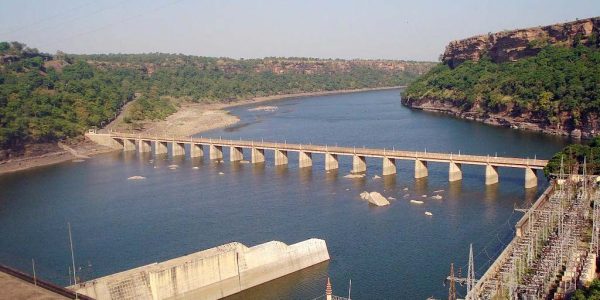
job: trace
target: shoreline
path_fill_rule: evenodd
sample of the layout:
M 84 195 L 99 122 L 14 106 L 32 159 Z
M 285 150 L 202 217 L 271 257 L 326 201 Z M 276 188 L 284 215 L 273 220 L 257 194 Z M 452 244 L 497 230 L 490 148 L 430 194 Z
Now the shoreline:
M 471 111 L 463 111 L 453 105 L 448 101 L 444 102 L 427 100 L 428 101 L 416 101 L 408 102 L 402 101 L 402 104 L 408 108 L 427 112 L 448 115 L 455 118 L 463 120 L 474 121 L 483 124 L 498 127 L 508 128 L 519 131 L 526 132 L 531 132 L 544 134 L 550 136 L 569 138 L 577 140 L 594 138 L 588 133 L 579 133 L 579 136 L 574 135 L 573 133 L 563 129 L 549 128 L 534 122 L 521 121 L 507 115 L 488 113 L 486 117 Z
M 185 104 L 165 120 L 145 123 L 148 127 L 139 132 L 159 134 L 168 130 L 178 131 L 174 135 L 194 135 L 211 130 L 225 127 L 236 124 L 240 119 L 236 116 L 232 115 L 225 109 L 233 107 L 297 98 L 344 94 L 383 90 L 388 90 L 404 88 L 405 86 L 368 88 L 286 94 L 256 97 L 227 103 L 191 103 Z M 0 162 L 0 175 L 71 161 L 79 161 L 87 159 L 93 156 L 118 150 L 98 145 L 85 139 L 68 146 L 61 142 L 56 143 L 59 148 L 40 155 L 18 157 L 6 160 Z M 123 110 L 119 116 L 101 130 L 118 126 L 117 122 L 122 119 Z

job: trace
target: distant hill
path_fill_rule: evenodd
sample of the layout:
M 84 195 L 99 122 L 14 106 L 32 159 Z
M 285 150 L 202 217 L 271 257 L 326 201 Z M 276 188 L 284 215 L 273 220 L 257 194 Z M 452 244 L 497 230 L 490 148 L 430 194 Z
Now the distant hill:
M 59 52 L 55 55 L 46 54 L 17 42 L 0 42 L 0 159 L 6 158 L 12 153 L 18 153 L 27 143 L 50 142 L 79 135 L 92 126 L 103 126 L 116 117 L 124 104 L 135 99 L 134 105 L 127 117 L 128 122 L 146 119 L 162 119 L 177 110 L 172 100 L 198 102 L 234 101 L 245 98 L 282 94 L 405 85 L 430 69 L 435 63 L 423 62 L 384 60 L 353 60 L 294 58 L 234 59 L 191 56 L 178 54 L 128 54 L 72 55 Z
M 596 17 L 562 24 L 492 33 L 451 42 L 442 56 L 442 63 L 408 86 L 403 96 L 403 104 L 414 108 L 448 113 L 462 118 L 473 119 L 496 125 L 516 127 L 555 134 L 589 138 L 598 134 L 600 129 L 599 111 L 600 107 L 600 17 Z

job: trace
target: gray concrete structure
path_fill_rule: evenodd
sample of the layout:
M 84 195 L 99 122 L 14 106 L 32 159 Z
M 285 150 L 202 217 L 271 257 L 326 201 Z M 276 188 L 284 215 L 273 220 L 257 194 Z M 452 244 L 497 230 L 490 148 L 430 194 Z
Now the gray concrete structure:
M 223 158 L 223 151 L 222 146 L 214 145 L 215 144 L 210 144 L 209 153 L 210 159 L 213 160 L 222 160 Z
M 360 174 L 365 173 L 367 169 L 366 166 L 366 160 L 364 156 L 354 155 L 353 158 L 353 164 L 351 172 L 353 174 Z
M 192 143 L 190 145 L 190 157 L 194 158 L 197 157 L 202 157 L 204 156 L 204 152 L 202 144 Z
M 458 164 L 454 162 L 450 162 L 449 165 L 449 181 L 451 182 L 458 181 L 462 180 L 462 168 L 461 164 Z
M 390 158 L 386 156 L 387 157 L 383 157 L 382 175 L 385 176 L 391 175 L 395 175 L 397 172 L 395 159 Z
M 318 239 L 311 239 L 291 245 L 276 241 L 272 241 L 249 248 L 240 243 L 234 242 L 162 262 L 155 263 L 99 278 L 68 287 L 72 291 L 101 300 L 134 299 L 138 300 L 189 299 L 211 300 L 220 299 L 244 290 L 328 260 L 329 256 L 325 241 Z
M 184 156 L 185 154 L 185 143 L 182 143 L 173 141 L 173 142 L 169 143 L 171 144 L 171 150 L 172 156 Z
M 156 140 L 154 143 L 155 150 L 155 154 L 159 155 L 162 154 L 167 154 L 168 152 L 168 148 L 167 143 L 166 141 L 162 141 Z
M 275 149 L 274 151 L 276 152 L 274 153 L 275 159 L 275 165 L 278 166 L 283 165 L 287 165 L 288 163 L 288 158 L 287 151 L 285 150 Z
M 138 142 L 138 151 L 141 153 L 147 153 L 152 151 L 152 143 L 150 142 L 152 141 L 139 139 Z
M 414 178 L 417 179 L 423 178 L 428 176 L 427 161 L 424 161 L 419 159 L 415 159 L 415 169 Z
M 339 166 L 337 154 L 330 153 L 326 153 L 325 156 L 325 170 L 327 171 L 331 170 L 335 170 L 339 168 Z
M 497 168 L 496 166 L 488 165 L 486 165 L 485 174 L 485 184 L 487 185 L 491 185 L 495 184 L 499 182 L 499 177 L 498 173 Z
M 259 163 L 263 163 L 265 162 L 264 149 L 256 148 L 255 147 L 251 149 L 251 162 L 254 164 Z
M 462 165 L 479 165 L 485 167 L 485 183 L 489 185 L 499 183 L 498 167 L 519 168 L 525 170 L 525 187 L 529 188 L 537 186 L 537 176 L 534 170 L 540 170 L 547 164 L 548 160 L 472 155 L 458 155 L 442 153 L 420 152 L 397 150 L 345 147 L 296 144 L 234 140 L 216 140 L 203 138 L 177 137 L 163 138 L 112 132 L 107 134 L 98 134 L 90 131 L 86 136 L 97 143 L 110 147 L 127 151 L 134 150 L 137 143 L 139 151 L 147 151 L 146 145 L 154 141 L 155 154 L 167 153 L 167 143 L 175 143 L 182 146 L 172 155 L 181 155 L 181 149 L 185 150 L 184 144 L 190 145 L 190 157 L 203 156 L 202 145 L 210 147 L 210 159 L 223 160 L 223 147 L 230 147 L 232 155 L 230 159 L 234 161 L 243 159 L 243 148 L 251 149 L 253 163 L 261 163 L 265 161 L 264 150 L 274 151 L 274 165 L 288 165 L 288 151 L 299 153 L 299 168 L 312 167 L 312 159 L 314 154 L 321 154 L 325 156 L 325 170 L 334 170 L 339 168 L 338 156 L 349 156 L 353 157 L 352 172 L 367 172 L 366 158 L 382 158 L 382 175 L 393 175 L 397 173 L 396 166 L 396 160 L 414 160 L 414 178 L 424 178 L 428 176 L 428 162 L 449 163 L 449 181 L 457 181 L 462 180 Z
M 243 160 L 243 149 L 244 148 L 231 146 L 230 149 L 230 161 L 233 162 L 239 161 Z
M 299 168 L 303 168 L 312 167 L 313 162 L 312 161 L 312 153 L 310 152 L 300 151 L 299 154 Z

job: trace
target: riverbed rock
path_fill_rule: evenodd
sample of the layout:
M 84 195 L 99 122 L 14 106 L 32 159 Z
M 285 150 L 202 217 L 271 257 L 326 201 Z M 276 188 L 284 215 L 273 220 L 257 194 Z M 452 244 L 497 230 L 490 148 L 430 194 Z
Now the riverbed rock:
M 367 202 L 368 200 L 368 202 L 377 206 L 385 206 L 390 204 L 390 202 L 383 196 L 380 193 L 376 192 L 370 192 L 369 195 Z
M 352 179 L 362 178 L 365 177 L 365 174 L 348 174 L 342 177 Z
M 140 176 L 132 176 L 127 179 L 129 180 L 141 180 L 146 179 L 146 177 Z

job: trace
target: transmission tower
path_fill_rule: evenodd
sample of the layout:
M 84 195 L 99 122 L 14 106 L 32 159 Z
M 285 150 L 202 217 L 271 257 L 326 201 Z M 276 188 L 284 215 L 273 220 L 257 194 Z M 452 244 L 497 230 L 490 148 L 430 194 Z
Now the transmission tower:
M 466 299 L 468 300 L 472 299 L 470 293 L 475 284 L 475 276 L 474 272 L 475 272 L 474 266 L 473 249 L 472 244 L 470 244 L 469 256 L 468 271 L 466 284 L 467 288 L 467 294 Z
M 448 296 L 448 300 L 457 300 L 456 293 L 455 281 L 454 272 L 454 267 L 452 262 L 451 264 L 450 271 L 450 275 L 449 277 L 450 279 Z

